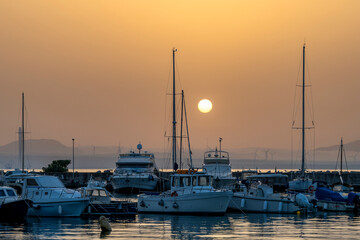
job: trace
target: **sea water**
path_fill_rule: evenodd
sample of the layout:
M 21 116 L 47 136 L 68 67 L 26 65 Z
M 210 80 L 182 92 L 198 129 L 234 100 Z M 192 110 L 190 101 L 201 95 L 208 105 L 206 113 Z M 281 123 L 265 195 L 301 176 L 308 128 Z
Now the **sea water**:
M 308 215 L 294 215 L 235 213 L 227 213 L 222 216 L 202 216 L 180 215 L 140 214 L 131 218 L 110 218 L 109 221 L 112 227 L 112 231 L 107 233 L 101 232 L 97 218 L 90 219 L 76 218 L 27 218 L 23 221 L 11 222 L 4 220 L 0 223 L 0 238 L 9 239 L 98 239 L 102 238 L 107 239 L 141 239 L 296 239 L 300 238 L 307 239 L 360 239 L 360 216 L 349 213 L 344 214 L 326 213 L 319 213 Z

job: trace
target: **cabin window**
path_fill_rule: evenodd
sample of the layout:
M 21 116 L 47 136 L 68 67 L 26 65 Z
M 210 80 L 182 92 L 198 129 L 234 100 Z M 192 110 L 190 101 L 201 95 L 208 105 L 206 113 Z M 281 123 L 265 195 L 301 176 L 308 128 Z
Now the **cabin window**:
M 27 186 L 38 186 L 38 184 L 35 179 L 26 179 L 27 181 Z
M 99 195 L 102 197 L 106 197 L 107 195 L 105 191 L 103 190 L 99 190 Z
M 48 192 L 45 192 L 45 195 L 48 195 Z
M 172 186 L 175 187 L 180 185 L 179 181 L 181 180 L 178 178 L 173 178 Z
M 150 163 L 116 163 L 118 169 L 119 168 L 149 168 L 153 167 L 154 164 L 152 162 Z
M 36 192 L 36 195 L 39 195 L 39 192 Z
M 191 186 L 191 178 L 189 177 L 185 177 L 184 180 L 184 185 L 187 186 Z
M 86 196 L 91 196 L 92 194 L 92 190 L 87 190 L 86 192 Z
M 12 190 L 8 189 L 6 190 L 8 195 L 9 196 L 16 196 L 15 192 Z
M 99 196 L 99 191 L 98 190 L 94 190 L 92 194 L 92 196 L 97 197 Z
M 196 182 L 196 177 L 193 176 L 192 179 L 192 186 L 196 186 L 197 185 Z
M 209 177 L 207 176 L 199 176 L 198 179 L 198 185 L 201 186 L 208 186 L 209 184 Z
M 4 190 L 0 190 L 0 197 L 6 196 L 5 193 L 5 191 Z

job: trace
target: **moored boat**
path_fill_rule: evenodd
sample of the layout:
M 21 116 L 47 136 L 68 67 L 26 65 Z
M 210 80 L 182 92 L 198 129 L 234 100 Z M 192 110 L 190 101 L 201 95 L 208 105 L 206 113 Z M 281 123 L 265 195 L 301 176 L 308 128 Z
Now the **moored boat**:
M 79 217 L 85 208 L 89 203 L 89 199 L 82 197 L 80 193 L 74 190 L 65 188 L 62 182 L 57 177 L 42 175 L 29 175 L 24 177 L 22 181 L 19 181 L 18 185 L 22 187 L 22 198 L 33 201 L 33 207 L 28 210 L 28 216 L 51 217 Z
M 23 218 L 27 216 L 28 209 L 32 207 L 32 201 L 28 200 L 20 199 L 18 198 L 14 189 L 10 187 L 2 186 L 0 188 L 0 219 L 14 219 Z
M 103 186 L 103 184 L 96 181 L 91 180 L 86 187 L 83 187 L 77 190 L 82 194 L 82 196 L 90 199 L 89 205 L 87 206 L 82 214 L 84 216 L 108 215 L 115 216 L 132 216 L 137 213 L 136 204 L 135 202 L 126 201 L 122 201 L 112 196 Z
M 220 146 L 220 151 L 217 150 L 217 148 L 214 150 L 205 152 L 204 155 L 204 161 L 203 168 L 206 173 L 213 176 L 214 178 L 213 186 L 216 188 L 229 187 L 233 186 L 235 184 L 236 178 L 232 176 L 231 166 L 230 164 L 229 153 L 221 150 L 221 142 L 222 138 L 219 138 Z
M 111 178 L 111 182 L 112 186 L 115 191 L 124 191 L 131 190 L 129 191 L 148 190 L 155 190 L 157 186 L 159 179 L 157 175 L 158 171 L 155 162 L 155 158 L 153 153 L 145 152 L 141 153 L 142 145 L 138 143 L 137 147 L 139 151 L 138 153 L 132 152 L 125 154 L 120 154 L 117 162 L 116 163 L 116 169 L 114 173 Z
M 155 193 L 147 193 L 139 195 L 137 207 L 139 213 L 159 213 L 182 214 L 224 214 L 228 207 L 231 198 L 233 194 L 231 191 L 219 190 L 215 190 L 212 186 L 213 177 L 210 175 L 202 173 L 194 173 L 190 171 L 186 173 L 182 170 L 178 170 L 181 172 L 171 176 L 171 190 L 161 193 L 153 194 Z

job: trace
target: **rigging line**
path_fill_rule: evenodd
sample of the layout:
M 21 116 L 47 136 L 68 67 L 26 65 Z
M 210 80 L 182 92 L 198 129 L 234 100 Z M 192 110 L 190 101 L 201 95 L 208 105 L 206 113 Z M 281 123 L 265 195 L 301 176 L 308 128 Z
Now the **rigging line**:
M 294 105 L 292 106 L 294 106 L 293 113 L 293 119 L 295 118 L 295 114 L 297 110 L 296 102 L 297 94 L 298 84 L 300 80 L 300 73 L 301 69 L 302 55 L 300 58 L 300 64 L 297 66 L 299 66 L 298 71 L 295 87 Z

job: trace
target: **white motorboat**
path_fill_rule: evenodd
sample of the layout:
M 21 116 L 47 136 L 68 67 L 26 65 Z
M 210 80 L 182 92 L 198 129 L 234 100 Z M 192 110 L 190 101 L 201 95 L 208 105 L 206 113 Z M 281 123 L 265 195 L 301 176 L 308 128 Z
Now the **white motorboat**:
M 80 193 L 77 191 L 65 188 L 62 182 L 56 176 L 36 175 L 28 175 L 20 182 L 22 187 L 22 198 L 33 201 L 33 208 L 28 209 L 28 216 L 53 217 L 79 217 L 89 203 L 89 199 L 82 197 Z
M 114 173 L 111 178 L 111 183 L 115 191 L 125 190 L 127 189 L 134 190 L 155 190 L 157 186 L 159 179 L 156 174 L 157 170 L 155 162 L 154 154 L 146 152 L 142 153 L 140 151 L 142 149 L 142 145 L 139 143 L 137 147 L 139 151 L 140 152 L 136 153 L 132 151 L 126 154 L 120 154 L 116 166 L 117 167 Z
M 292 195 L 285 193 L 274 193 L 273 186 L 274 180 L 278 179 L 282 179 L 282 174 L 267 174 L 263 175 L 257 175 L 251 176 L 250 181 L 253 181 L 249 185 L 245 184 L 240 184 L 239 191 L 235 192 L 233 197 L 229 205 L 229 209 L 245 212 L 252 212 L 275 213 L 295 213 L 312 207 L 305 195 L 301 194 Z M 261 182 L 256 179 L 262 179 L 262 182 Z
M 206 173 L 213 176 L 214 177 L 214 181 L 213 186 L 216 188 L 226 187 L 230 187 L 235 184 L 236 178 L 232 176 L 232 174 L 230 162 L 229 157 L 229 153 L 225 151 L 218 151 L 216 147 L 215 151 L 208 151 L 204 153 L 204 161 L 203 168 Z M 220 137 L 220 144 L 222 139 Z
M 136 206 L 135 202 L 126 201 L 117 199 L 114 197 L 104 188 L 105 186 L 103 182 L 95 181 L 91 178 L 87 186 L 77 189 L 82 195 L 84 197 L 90 198 L 90 203 L 88 207 L 84 211 L 82 215 L 86 216 L 99 215 L 125 216 L 132 216 L 137 213 Z
M 158 213 L 181 214 L 222 214 L 226 212 L 231 198 L 233 194 L 231 191 L 219 190 L 215 190 L 212 186 L 213 177 L 210 175 L 202 173 L 194 173 L 182 170 L 178 170 L 178 173 L 171 176 L 171 190 L 161 193 L 153 194 L 155 193 L 147 193 L 139 195 L 137 207 L 139 213 Z

